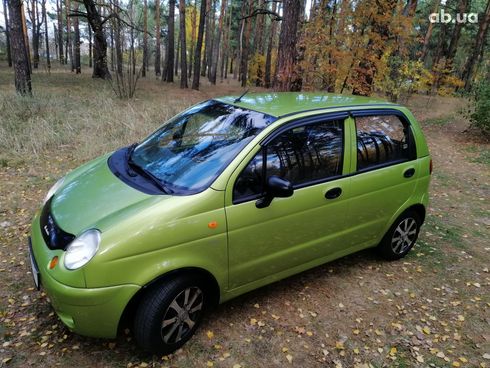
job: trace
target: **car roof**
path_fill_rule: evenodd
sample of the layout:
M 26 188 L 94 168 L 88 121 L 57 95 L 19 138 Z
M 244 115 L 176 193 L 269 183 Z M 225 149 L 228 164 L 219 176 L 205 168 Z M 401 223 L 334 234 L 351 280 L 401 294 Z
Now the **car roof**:
M 288 115 L 292 115 L 308 111 L 333 108 L 350 107 L 368 107 L 399 106 L 378 98 L 317 92 L 268 92 L 266 93 L 247 93 L 241 98 L 239 102 L 234 101 L 240 96 L 225 96 L 214 99 L 218 101 L 267 114 L 276 117 L 282 117 Z

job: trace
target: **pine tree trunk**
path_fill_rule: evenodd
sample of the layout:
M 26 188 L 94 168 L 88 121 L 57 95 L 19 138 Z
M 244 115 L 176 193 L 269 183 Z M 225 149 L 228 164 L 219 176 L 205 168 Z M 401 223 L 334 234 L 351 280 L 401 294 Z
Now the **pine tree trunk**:
M 200 79 L 201 73 L 200 75 L 201 61 L 201 52 L 204 33 L 204 28 L 206 16 L 206 11 L 207 5 L 210 0 L 201 0 L 200 15 L 199 21 L 197 41 L 195 49 L 194 58 L 194 72 L 193 76 L 192 89 L 199 90 Z
M 10 30 L 12 58 L 15 78 L 15 87 L 18 94 L 32 96 L 31 78 L 29 64 L 27 54 L 28 56 L 25 40 L 24 30 L 25 28 L 22 23 L 24 22 L 22 0 L 9 0 L 8 3 L 10 19 Z
M 80 74 L 81 72 L 81 65 L 80 44 L 80 36 L 79 23 L 79 19 L 78 17 L 74 17 L 74 65 L 76 74 Z M 78 12 L 79 7 L 79 3 L 77 1 L 74 8 L 75 12 Z
M 271 18 L 271 22 L 269 34 L 269 40 L 267 48 L 265 68 L 265 75 L 264 79 L 266 88 L 271 88 L 271 77 L 272 55 L 272 50 L 274 46 L 274 41 L 277 30 L 277 21 Z M 276 11 L 276 2 L 272 2 L 272 12 L 275 13 Z
M 31 31 L 32 49 L 33 53 L 32 66 L 34 69 L 38 69 L 39 59 L 39 41 L 38 24 L 39 20 L 37 16 L 38 16 L 37 5 L 37 0 L 31 0 L 31 8 L 29 12 L 30 17 L 31 21 L 31 27 L 32 27 Z
M 465 83 L 464 87 L 466 91 L 470 91 L 473 72 L 474 67 L 477 60 L 483 53 L 485 42 L 488 32 L 490 21 L 490 0 L 487 3 L 485 14 L 483 19 L 484 20 L 480 19 L 479 28 L 471 54 L 468 58 L 464 66 L 462 77 Z
M 42 9 L 44 28 L 45 47 L 46 55 L 46 63 L 48 71 L 49 72 L 51 68 L 50 52 L 49 45 L 48 25 L 46 7 L 46 0 L 42 0 Z
M 180 60 L 180 41 L 181 43 L 180 35 L 180 31 L 177 40 L 176 59 L 175 57 L 174 73 L 177 77 L 178 75 L 178 71 Z
M 175 45 L 175 0 L 169 0 L 169 15 L 168 22 L 167 55 L 167 63 L 165 69 L 165 73 L 164 80 L 168 82 L 174 82 L 174 73 L 175 51 L 174 49 Z
M 208 59 L 211 42 L 212 35 L 211 24 L 212 17 L 210 16 L 211 8 L 213 0 L 207 0 L 206 3 L 206 13 L 207 15 L 205 27 L 205 37 L 204 54 L 202 60 L 201 72 L 201 76 L 206 76 L 207 72 L 207 68 L 209 60 Z
M 279 91 L 296 91 L 301 89 L 300 78 L 296 70 L 297 64 L 296 66 L 297 53 L 296 46 L 298 38 L 298 27 L 301 7 L 299 1 L 295 0 L 284 0 L 283 5 L 283 17 L 279 39 L 278 54 L 278 62 L 277 77 L 275 80 L 274 88 Z
M 147 0 L 144 0 L 143 3 L 143 61 L 142 72 L 141 76 L 146 78 L 146 73 L 148 66 L 148 9 Z
M 223 36 L 224 37 L 224 41 L 223 54 L 221 59 L 220 76 L 221 81 L 223 81 L 223 79 L 227 77 L 227 71 L 228 59 L 230 39 L 231 28 L 232 10 L 233 10 L 232 6 L 230 6 L 225 19 L 226 20 L 228 24 L 227 23 L 226 29 Z
M 455 56 L 460 38 L 461 34 L 461 31 L 463 27 L 463 23 L 456 22 L 450 42 L 447 54 L 446 63 L 447 66 L 450 66 Z M 464 14 L 468 12 L 470 0 L 461 0 L 459 4 L 459 14 Z
M 434 26 L 434 23 L 430 22 L 429 23 L 428 28 L 425 36 L 422 51 L 419 60 L 423 62 L 425 61 L 428 52 L 428 48 L 432 34 Z M 433 13 L 437 13 L 439 9 L 440 1 L 441 0 L 434 0 L 434 6 L 432 12 Z
M 69 55 L 71 68 L 71 71 L 74 71 L 75 69 L 74 46 L 73 48 L 73 36 L 71 28 L 71 19 L 69 15 L 71 11 L 71 0 L 65 0 L 65 4 L 67 31 L 67 47 Z
M 63 39 L 63 19 L 62 15 L 63 13 L 62 4 L 62 0 L 58 0 L 56 1 L 57 9 L 57 18 L 58 30 L 57 28 L 58 33 L 56 34 L 58 46 L 58 57 L 60 64 L 64 64 L 64 60 Z
M 8 15 L 7 8 L 7 0 L 3 0 L 4 19 L 5 23 L 6 43 L 8 67 L 12 67 L 11 47 L 10 42 L 10 31 Z
M 180 35 L 181 45 L 181 69 L 180 84 L 180 88 L 188 88 L 187 79 L 187 68 L 186 45 L 186 38 L 185 15 L 185 0 L 179 0 Z
M 264 17 L 266 17 L 262 14 L 259 14 L 255 17 L 256 19 L 254 37 L 253 44 L 254 42 L 254 51 L 259 54 L 263 55 L 264 53 Z M 258 8 L 263 10 L 264 6 L 264 0 L 259 0 L 258 3 Z
M 113 19 L 110 23 L 110 51 L 111 71 L 114 72 L 115 70 L 115 34 L 114 30 L 115 26 L 115 22 Z
M 161 58 L 160 41 L 161 37 L 160 16 L 160 0 L 156 0 L 155 3 L 155 35 L 156 39 L 155 52 L 155 75 L 160 77 L 161 73 Z
M 211 14 L 210 29 L 209 27 L 210 32 L 210 36 L 209 41 L 210 43 L 208 48 L 206 57 L 207 61 L 207 70 L 206 74 L 209 80 L 211 74 L 212 62 L 214 46 L 213 44 L 215 39 L 216 17 L 216 9 L 217 1 L 219 0 L 211 0 L 212 4 L 211 10 Z
M 194 6 L 191 6 L 191 12 L 192 10 L 191 19 L 191 43 L 189 51 L 189 63 L 188 67 L 189 71 L 188 74 L 188 78 L 191 79 L 193 67 L 193 63 L 194 49 L 196 40 L 197 22 L 197 4 L 196 0 L 194 2 Z
M 55 57 L 58 61 L 59 60 L 58 45 L 58 41 L 57 34 L 58 36 L 58 31 L 56 27 L 56 24 L 53 23 L 53 33 L 54 37 L 53 37 L 55 53 Z
M 241 49 L 240 77 L 241 85 L 242 87 L 246 87 L 247 83 L 248 65 L 248 60 L 250 44 L 250 36 L 251 32 L 252 18 L 246 18 L 242 24 L 241 37 L 242 42 Z M 247 4 L 248 6 L 248 14 L 252 13 L 253 9 L 253 0 L 248 0 L 248 4 L 246 1 L 244 3 L 247 10 Z M 243 17 L 245 14 L 246 10 L 243 14 Z
M 116 71 L 120 77 L 123 73 L 123 54 L 122 47 L 123 43 L 121 33 L 121 21 L 117 17 L 114 22 L 114 39 L 116 69 Z M 114 7 L 113 12 L 117 15 L 119 15 L 119 4 L 117 0 L 114 0 Z
M 30 74 L 32 74 L 32 70 L 31 55 L 29 43 L 29 37 L 27 27 L 27 22 L 25 13 L 23 3 L 21 3 L 21 25 L 23 29 L 24 42 L 26 50 L 27 50 L 27 56 L 28 66 Z
M 215 40 L 213 44 L 212 59 L 210 76 L 209 80 L 211 84 L 215 85 L 216 83 L 219 54 L 219 50 L 223 28 L 223 21 L 225 13 L 226 7 L 226 1 L 222 0 L 221 3 L 220 14 L 218 22 L 218 29 Z
M 87 14 L 87 19 L 92 29 L 94 38 L 93 48 L 94 58 L 93 72 L 92 77 L 94 78 L 111 79 L 111 75 L 107 66 L 107 43 L 100 14 L 97 9 L 94 0 L 83 0 Z
M 92 31 L 90 25 L 87 26 L 88 31 L 89 49 L 88 48 L 89 54 L 89 68 L 92 68 L 93 64 L 93 40 Z

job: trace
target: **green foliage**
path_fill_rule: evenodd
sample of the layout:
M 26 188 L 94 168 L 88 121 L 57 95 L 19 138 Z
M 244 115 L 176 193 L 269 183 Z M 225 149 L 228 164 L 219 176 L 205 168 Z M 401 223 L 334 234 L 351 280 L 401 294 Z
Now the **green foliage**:
M 475 90 L 472 103 L 474 109 L 470 116 L 471 126 L 478 129 L 487 136 L 490 135 L 490 83 L 485 81 L 481 83 Z

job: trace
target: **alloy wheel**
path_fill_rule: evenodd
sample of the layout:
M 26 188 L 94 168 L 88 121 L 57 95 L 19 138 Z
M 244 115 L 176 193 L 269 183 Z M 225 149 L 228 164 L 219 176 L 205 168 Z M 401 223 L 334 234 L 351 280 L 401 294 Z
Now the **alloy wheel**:
M 194 286 L 187 288 L 178 294 L 170 304 L 164 315 L 161 328 L 161 333 L 163 341 L 167 344 L 174 344 L 178 342 L 188 334 L 189 334 L 197 322 L 203 307 L 203 291 L 199 288 Z
M 417 235 L 417 230 L 418 226 L 416 221 L 413 217 L 409 217 L 401 221 L 394 231 L 391 242 L 391 246 L 394 253 L 398 254 L 402 254 L 413 245 Z

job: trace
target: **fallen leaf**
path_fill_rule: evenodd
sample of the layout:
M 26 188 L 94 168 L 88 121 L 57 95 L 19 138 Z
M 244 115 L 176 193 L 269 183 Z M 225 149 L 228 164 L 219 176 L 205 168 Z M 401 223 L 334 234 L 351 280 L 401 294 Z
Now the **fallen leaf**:
M 291 362 L 292 364 L 293 356 L 289 354 L 288 354 L 287 353 L 286 358 L 290 364 Z
M 208 330 L 206 333 L 206 334 L 208 338 L 208 339 L 212 339 L 214 337 L 214 333 L 212 331 Z

